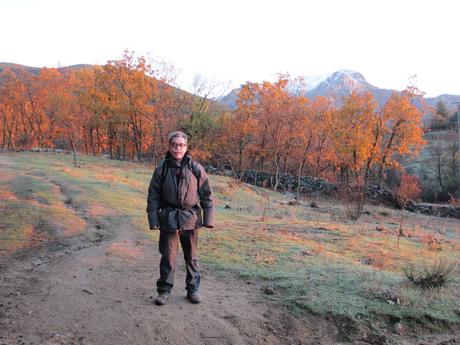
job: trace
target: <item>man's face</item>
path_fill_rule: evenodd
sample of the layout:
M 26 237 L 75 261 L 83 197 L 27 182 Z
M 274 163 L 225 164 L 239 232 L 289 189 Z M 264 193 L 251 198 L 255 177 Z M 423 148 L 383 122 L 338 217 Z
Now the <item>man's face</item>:
M 181 160 L 184 156 L 187 150 L 187 146 L 183 137 L 174 137 L 170 142 L 169 147 L 169 151 L 172 157 L 176 160 Z

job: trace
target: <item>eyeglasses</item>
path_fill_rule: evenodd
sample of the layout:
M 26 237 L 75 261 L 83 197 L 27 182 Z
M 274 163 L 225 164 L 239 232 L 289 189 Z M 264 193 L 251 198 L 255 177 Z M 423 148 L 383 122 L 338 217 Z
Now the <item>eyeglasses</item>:
M 175 148 L 177 148 L 182 149 L 186 147 L 188 145 L 181 143 L 170 143 L 170 147 Z

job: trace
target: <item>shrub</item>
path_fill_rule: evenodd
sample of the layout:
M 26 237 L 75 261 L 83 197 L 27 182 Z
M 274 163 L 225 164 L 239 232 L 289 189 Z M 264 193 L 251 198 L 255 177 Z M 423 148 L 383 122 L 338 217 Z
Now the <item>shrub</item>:
M 339 187 L 337 193 L 338 198 L 345 203 L 346 207 L 346 214 L 348 219 L 352 220 L 356 220 L 362 215 L 365 201 L 365 194 L 364 189 L 362 185 L 358 183 L 352 184 L 344 184 Z
M 460 207 L 460 198 L 456 198 L 453 194 L 449 193 L 450 198 L 449 200 L 449 204 L 453 207 Z
M 427 248 L 431 250 L 442 250 L 443 244 L 444 243 L 443 234 L 439 233 L 433 233 L 425 232 L 420 235 L 420 242 Z
M 262 197 L 259 202 L 259 208 L 261 212 L 261 214 L 260 221 L 264 222 L 267 215 L 270 204 L 270 195 L 268 192 L 264 191 L 262 193 Z
M 452 280 L 452 275 L 456 266 L 455 262 L 450 264 L 442 260 L 441 260 L 434 264 L 435 265 L 420 267 L 417 268 L 412 265 L 402 268 L 404 274 L 408 281 L 410 285 L 417 288 L 426 289 L 435 289 L 440 288 L 444 286 Z
M 409 200 L 414 200 L 420 197 L 421 193 L 421 189 L 419 180 L 413 175 L 404 174 L 401 178 L 400 184 L 397 189 L 396 192 L 398 196 L 401 207 L 403 208 L 411 201 Z

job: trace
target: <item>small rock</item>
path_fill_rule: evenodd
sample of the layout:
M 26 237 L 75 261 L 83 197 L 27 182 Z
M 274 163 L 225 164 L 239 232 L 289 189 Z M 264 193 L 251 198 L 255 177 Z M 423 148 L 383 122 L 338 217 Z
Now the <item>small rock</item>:
M 376 227 L 376 231 L 383 232 L 385 231 L 385 227 L 382 225 L 377 225 Z
M 313 201 L 313 202 L 310 203 L 310 207 L 314 208 L 318 208 L 319 207 L 317 203 Z
M 395 327 L 395 329 L 396 333 L 400 335 L 404 335 L 405 331 L 406 331 L 405 327 L 401 322 L 397 322 L 394 327 Z
M 274 292 L 273 288 L 269 287 L 267 287 L 264 289 L 264 293 L 268 295 L 273 295 L 274 293 Z
M 227 205 L 226 206 L 225 204 L 224 209 L 231 209 L 231 206 Z
M 312 256 L 316 254 L 312 251 L 310 250 L 303 250 L 302 253 L 302 255 Z
M 372 263 L 372 259 L 370 258 L 363 258 L 361 261 L 362 264 L 365 265 L 371 265 Z
M 400 300 L 398 296 L 395 291 L 394 291 L 390 289 L 383 291 L 382 294 L 383 299 L 385 299 L 388 303 L 392 305 L 397 304 L 399 305 L 400 304 Z

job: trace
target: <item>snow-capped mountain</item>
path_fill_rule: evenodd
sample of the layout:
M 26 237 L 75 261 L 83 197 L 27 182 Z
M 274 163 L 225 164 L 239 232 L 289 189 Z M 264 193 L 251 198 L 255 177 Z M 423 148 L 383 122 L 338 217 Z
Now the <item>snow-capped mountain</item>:
M 340 105 L 343 97 L 349 95 L 353 92 L 362 93 L 368 92 L 372 93 L 379 104 L 384 104 L 394 90 L 380 89 L 367 82 L 367 81 L 361 73 L 349 70 L 340 70 L 333 73 L 320 83 L 313 89 L 307 90 L 306 95 L 308 98 L 312 98 L 316 96 L 322 96 L 329 97 L 335 104 Z
M 361 85 L 367 83 L 365 79 L 361 73 L 348 70 L 340 70 L 335 72 L 331 73 L 305 77 L 304 81 L 305 81 L 307 91 L 312 91 L 320 87 L 326 87 L 332 85 L 342 85 L 351 88 L 357 88 L 359 89 Z
M 304 82 L 305 86 L 302 90 L 298 85 L 294 84 L 288 86 L 289 90 L 294 94 L 302 92 L 309 98 L 317 96 L 324 96 L 330 98 L 336 105 L 340 105 L 343 97 L 349 95 L 353 92 L 363 93 L 366 92 L 371 92 L 379 104 L 383 104 L 394 90 L 381 89 L 374 86 L 367 82 L 363 75 L 358 72 L 343 69 L 332 73 L 304 77 Z M 231 108 L 236 108 L 237 93 L 239 89 L 235 89 L 222 99 L 221 101 Z

